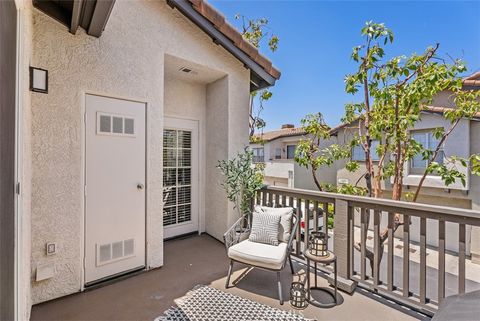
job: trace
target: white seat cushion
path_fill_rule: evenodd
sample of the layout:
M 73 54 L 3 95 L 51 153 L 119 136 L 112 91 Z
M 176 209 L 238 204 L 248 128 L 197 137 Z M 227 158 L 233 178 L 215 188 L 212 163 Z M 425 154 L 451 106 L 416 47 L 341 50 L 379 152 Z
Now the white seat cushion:
M 254 242 L 246 240 L 232 246 L 228 250 L 228 257 L 237 261 L 247 264 L 261 267 L 269 269 L 280 270 L 287 254 L 287 243 L 283 242 L 276 246 Z

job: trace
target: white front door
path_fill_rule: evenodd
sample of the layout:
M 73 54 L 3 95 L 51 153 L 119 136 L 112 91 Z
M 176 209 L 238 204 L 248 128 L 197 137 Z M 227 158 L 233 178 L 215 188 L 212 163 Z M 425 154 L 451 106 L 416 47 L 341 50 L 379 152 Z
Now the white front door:
M 199 211 L 198 202 L 198 185 L 199 181 L 198 172 L 198 164 L 199 160 L 198 153 L 198 123 L 197 121 L 165 117 L 163 137 L 163 167 L 164 205 L 163 214 L 164 238 L 169 238 L 193 232 L 198 231 L 198 215 Z
M 136 102 L 93 95 L 86 95 L 85 135 L 86 134 L 85 161 L 85 280 L 87 284 L 140 268 L 145 267 L 145 104 Z

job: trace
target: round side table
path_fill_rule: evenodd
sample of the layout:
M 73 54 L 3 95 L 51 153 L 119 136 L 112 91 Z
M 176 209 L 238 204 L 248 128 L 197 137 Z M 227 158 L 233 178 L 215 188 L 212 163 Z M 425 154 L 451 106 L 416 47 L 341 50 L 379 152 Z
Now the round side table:
M 333 307 L 337 305 L 337 268 L 336 257 L 333 252 L 329 251 L 327 256 L 317 256 L 313 255 L 307 250 L 303 253 L 307 261 L 307 279 L 306 277 L 307 285 L 307 290 L 308 294 L 307 297 L 307 301 L 311 304 L 318 307 L 324 308 L 328 308 Z M 327 265 L 334 263 L 334 294 L 326 288 L 318 287 L 317 282 L 317 263 Z M 322 291 L 329 294 L 333 297 L 334 301 L 333 303 L 322 303 L 312 298 L 311 294 L 311 290 Z M 314 286 L 310 288 L 310 261 L 314 261 L 314 269 L 315 275 L 314 282 Z

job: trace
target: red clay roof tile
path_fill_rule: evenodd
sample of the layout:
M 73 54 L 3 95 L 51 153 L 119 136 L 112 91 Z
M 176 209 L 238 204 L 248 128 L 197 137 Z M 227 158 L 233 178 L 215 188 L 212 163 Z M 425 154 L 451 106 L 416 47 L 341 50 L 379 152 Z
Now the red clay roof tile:
M 298 128 L 286 128 L 278 130 L 273 131 L 265 132 L 259 135 L 256 135 L 256 137 L 263 141 L 271 141 L 278 138 L 294 136 L 298 136 L 305 135 L 306 133 L 304 129 L 300 127 Z
M 258 64 L 269 74 L 276 79 L 280 79 L 281 73 L 277 68 L 273 66 L 271 61 L 259 53 L 257 48 L 255 47 L 249 42 L 242 37 L 241 33 L 230 24 L 228 22 L 222 14 L 205 0 L 189 0 L 195 10 L 208 20 L 221 32 L 234 43 L 234 45 L 244 52 L 253 60 Z

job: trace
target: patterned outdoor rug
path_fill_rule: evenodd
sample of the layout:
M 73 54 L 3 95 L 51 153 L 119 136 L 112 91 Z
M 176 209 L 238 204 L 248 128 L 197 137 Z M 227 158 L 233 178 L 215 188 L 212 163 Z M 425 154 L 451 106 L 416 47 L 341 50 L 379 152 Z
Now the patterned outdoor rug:
M 182 297 L 174 302 L 178 305 L 164 312 L 164 315 L 155 319 L 155 321 L 306 321 L 309 320 L 289 312 L 277 309 L 246 299 L 206 286 L 197 286 Z

